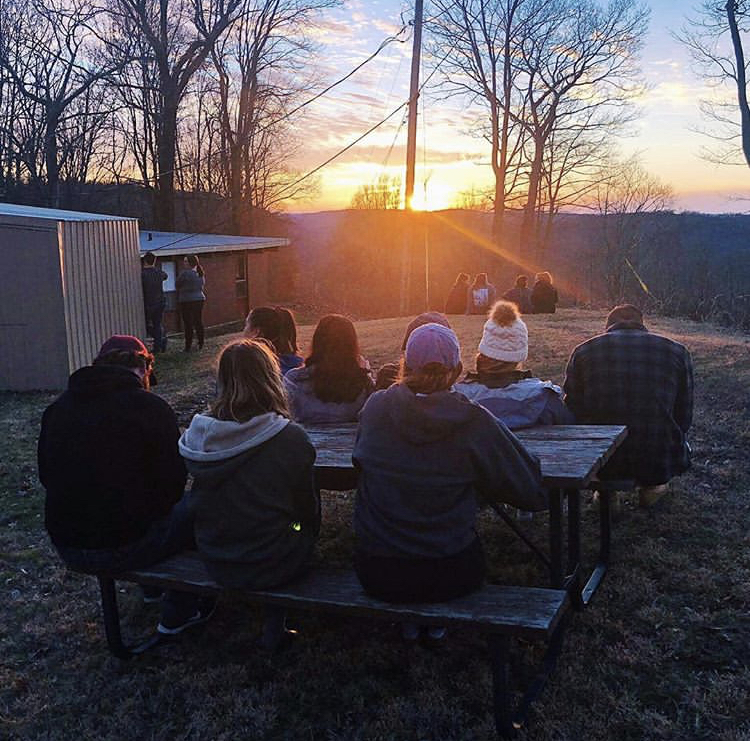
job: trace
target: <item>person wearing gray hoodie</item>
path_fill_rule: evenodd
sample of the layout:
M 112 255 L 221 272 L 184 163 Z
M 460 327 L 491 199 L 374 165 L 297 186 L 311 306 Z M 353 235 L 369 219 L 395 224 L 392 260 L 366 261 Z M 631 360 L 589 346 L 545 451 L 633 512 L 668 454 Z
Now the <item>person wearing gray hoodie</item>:
M 194 480 L 191 494 L 195 515 L 195 538 L 198 549 L 211 576 L 225 587 L 260 589 L 281 585 L 304 573 L 311 558 L 320 527 L 320 504 L 313 478 L 315 451 L 304 430 L 290 420 L 277 360 L 263 341 L 241 340 L 227 346 L 221 353 L 217 381 L 217 398 L 207 414 L 197 414 L 179 440 L 179 449 Z
M 527 511 L 546 509 L 549 501 L 541 485 L 540 464 L 499 419 L 451 388 L 462 369 L 459 344 L 454 331 L 434 323 L 421 326 L 410 335 L 405 354 L 402 381 L 372 395 L 362 410 L 353 455 L 359 474 L 354 520 L 356 535 L 355 569 L 366 592 L 390 602 L 444 601 L 469 593 L 481 585 L 484 575 L 484 557 L 475 527 L 480 505 L 490 502 L 504 502 Z

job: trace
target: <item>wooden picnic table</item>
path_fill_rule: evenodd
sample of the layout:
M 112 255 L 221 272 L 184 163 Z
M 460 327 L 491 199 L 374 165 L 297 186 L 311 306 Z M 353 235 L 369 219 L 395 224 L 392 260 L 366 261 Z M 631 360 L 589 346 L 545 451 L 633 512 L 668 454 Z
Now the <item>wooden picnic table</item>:
M 627 428 L 619 425 L 558 425 L 532 427 L 514 432 L 528 450 L 540 459 L 543 484 L 549 491 L 549 558 L 540 552 L 499 506 L 494 509 L 550 567 L 552 587 L 567 587 L 575 603 L 581 606 L 591 599 L 607 570 L 611 527 L 608 495 L 602 495 L 600 523 L 600 549 L 598 562 L 581 590 L 581 546 L 580 491 L 591 486 L 601 469 L 627 435 Z M 318 485 L 322 489 L 345 490 L 356 487 L 356 472 L 351 458 L 357 427 L 357 422 L 305 427 L 317 453 L 315 466 Z M 567 513 L 567 567 L 563 563 L 563 501 L 566 496 L 568 504 Z

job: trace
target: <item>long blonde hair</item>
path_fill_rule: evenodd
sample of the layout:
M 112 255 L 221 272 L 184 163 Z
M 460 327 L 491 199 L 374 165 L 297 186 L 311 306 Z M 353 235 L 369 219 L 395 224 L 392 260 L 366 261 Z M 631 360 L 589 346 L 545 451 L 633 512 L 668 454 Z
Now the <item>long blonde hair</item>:
M 262 340 L 243 339 L 231 343 L 222 350 L 219 360 L 217 378 L 217 397 L 209 411 L 209 415 L 219 420 L 245 422 L 255 416 L 270 412 L 275 412 L 288 418 L 290 414 L 279 365 L 275 355 L 266 342 Z

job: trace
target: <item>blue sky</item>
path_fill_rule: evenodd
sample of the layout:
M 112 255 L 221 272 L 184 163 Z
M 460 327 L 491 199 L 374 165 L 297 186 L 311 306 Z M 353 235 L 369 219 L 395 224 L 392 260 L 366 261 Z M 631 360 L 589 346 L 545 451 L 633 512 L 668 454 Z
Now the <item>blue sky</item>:
M 746 206 L 735 198 L 750 193 L 750 170 L 743 166 L 716 165 L 701 158 L 700 152 L 710 141 L 696 130 L 704 126 L 698 107 L 700 98 L 707 94 L 705 84 L 693 73 L 686 50 L 670 34 L 679 29 L 694 6 L 674 0 L 652 0 L 650 29 L 643 52 L 643 74 L 650 88 L 640 104 L 641 116 L 632 128 L 632 135 L 619 143 L 624 154 L 639 153 L 647 169 L 675 188 L 675 208 L 713 212 L 743 211 Z M 312 106 L 299 131 L 305 142 L 294 165 L 301 170 L 312 169 L 380 120 L 407 98 L 411 39 L 408 33 L 401 35 L 407 43 L 393 43 L 349 81 Z M 424 96 L 421 101 L 417 159 L 417 196 L 422 194 L 427 180 L 428 207 L 449 207 L 459 189 L 484 186 L 491 181 L 484 144 L 469 135 L 479 112 L 463 110 L 456 101 L 437 101 Z M 314 35 L 322 50 L 318 74 L 324 85 L 341 76 L 373 52 L 386 37 L 397 32 L 402 24 L 400 14 L 411 17 L 413 4 L 399 0 L 349 0 L 340 8 L 326 11 Z M 402 177 L 406 131 L 401 112 L 341 158 L 321 171 L 319 195 L 312 201 L 292 207 L 313 210 L 347 207 L 354 189 L 383 173 Z

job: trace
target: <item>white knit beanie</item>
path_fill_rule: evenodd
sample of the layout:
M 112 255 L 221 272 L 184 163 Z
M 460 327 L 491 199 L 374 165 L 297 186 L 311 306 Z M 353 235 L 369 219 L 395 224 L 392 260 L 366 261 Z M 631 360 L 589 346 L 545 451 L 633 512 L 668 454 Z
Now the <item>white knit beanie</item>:
M 512 311 L 504 306 L 508 302 L 497 302 L 490 312 L 490 316 L 484 325 L 482 338 L 478 348 L 480 353 L 485 356 L 496 360 L 508 362 L 522 362 L 528 358 L 528 332 L 526 324 L 518 316 L 513 305 Z

